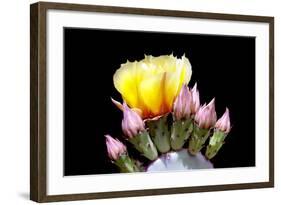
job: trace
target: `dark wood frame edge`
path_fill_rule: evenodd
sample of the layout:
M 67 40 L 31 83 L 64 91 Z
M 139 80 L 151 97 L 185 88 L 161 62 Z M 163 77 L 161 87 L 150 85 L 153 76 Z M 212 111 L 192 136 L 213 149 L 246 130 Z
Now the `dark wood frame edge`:
M 31 5 L 30 10 L 30 199 L 38 202 L 42 202 L 46 197 L 46 132 L 44 132 L 46 128 L 46 106 L 44 106 L 46 102 L 46 91 L 45 89 L 46 85 L 45 76 L 44 72 L 46 68 L 45 59 L 46 58 L 45 51 L 45 45 L 46 41 L 45 36 L 45 12 L 42 11 L 41 3 Z
M 30 6 L 30 199 L 37 202 L 52 202 L 57 201 L 80 200 L 108 198 L 142 196 L 166 194 L 176 194 L 198 192 L 221 191 L 229 190 L 246 189 L 274 187 L 274 17 L 211 13 L 195 12 L 167 10 L 146 9 L 140 8 L 116 7 L 76 4 L 55 3 L 45 2 L 38 2 Z M 111 192 L 61 195 L 47 195 L 46 170 L 46 91 L 46 12 L 48 9 L 71 10 L 79 11 L 116 13 L 129 14 L 184 17 L 210 19 L 243 21 L 260 22 L 269 23 L 269 30 L 270 38 L 269 47 L 270 51 L 269 62 L 270 73 L 269 77 L 270 83 L 269 87 L 270 99 L 269 112 L 270 110 L 269 123 L 270 131 L 269 135 L 270 139 L 269 146 L 269 160 L 270 164 L 269 169 L 269 182 L 234 184 L 175 188 L 138 190 Z

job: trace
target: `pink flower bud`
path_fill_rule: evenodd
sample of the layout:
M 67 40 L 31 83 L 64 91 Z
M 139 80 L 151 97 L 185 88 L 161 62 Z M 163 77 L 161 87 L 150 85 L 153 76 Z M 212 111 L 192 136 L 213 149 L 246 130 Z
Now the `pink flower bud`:
M 195 83 L 195 84 L 191 91 L 192 98 L 191 109 L 191 114 L 195 114 L 199 109 L 200 105 L 200 101 L 199 92 L 197 89 L 197 83 Z
M 123 104 L 123 112 L 122 129 L 125 136 L 131 138 L 137 135 L 140 131 L 144 131 L 145 130 L 145 126 L 143 121 L 139 115 L 134 111 L 129 108 L 125 102 Z
M 198 125 L 199 127 L 204 129 L 208 129 L 214 126 L 216 122 L 217 118 L 216 112 L 215 109 L 215 99 L 214 99 L 207 105 L 205 104 L 199 108 L 199 109 L 195 116 L 195 121 Z
M 181 90 L 179 94 L 175 100 L 173 107 L 173 113 L 176 120 L 179 120 L 190 117 L 191 111 L 192 96 L 190 90 L 189 92 L 189 88 L 185 85 L 183 85 Z
M 121 142 L 117 139 L 112 138 L 110 135 L 105 135 L 106 139 L 106 143 L 108 155 L 110 159 L 115 160 L 117 160 L 121 154 L 125 153 L 126 151 L 126 146 Z
M 229 109 L 227 107 L 225 112 L 220 119 L 216 122 L 215 127 L 216 128 L 221 131 L 227 133 L 229 133 L 231 128 L 230 121 L 229 113 Z

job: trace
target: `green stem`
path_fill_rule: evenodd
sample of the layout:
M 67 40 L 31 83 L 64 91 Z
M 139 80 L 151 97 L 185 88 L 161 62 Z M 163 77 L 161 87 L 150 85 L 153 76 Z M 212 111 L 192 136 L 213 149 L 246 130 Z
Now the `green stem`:
M 156 120 L 153 120 L 147 121 L 147 124 L 149 128 L 149 132 L 152 139 L 157 148 L 160 153 L 165 153 L 169 151 L 170 151 L 170 137 L 171 133 L 170 133 L 167 121 L 167 116 L 164 116 Z
M 224 143 L 224 141 L 227 135 L 226 133 L 219 131 L 215 131 L 211 138 L 210 137 L 209 145 L 207 147 L 206 151 L 205 156 L 209 159 L 213 158 L 218 152 L 221 148 Z
M 188 119 L 184 120 L 178 120 L 173 122 L 171 130 L 171 146 L 173 150 L 177 150 L 181 149 L 187 140 L 190 136 L 192 132 L 193 128 L 193 124 L 191 119 Z
M 210 132 L 208 129 L 204 129 L 200 128 L 195 124 L 194 123 L 194 127 L 192 135 L 190 140 L 189 141 L 189 149 L 188 147 L 189 152 L 193 155 L 196 155 L 203 147 L 206 141 L 209 136 Z
M 146 131 L 142 131 L 144 132 L 141 132 L 137 135 L 134 137 L 129 139 L 129 142 L 133 144 L 134 146 L 142 155 L 151 160 L 155 160 L 158 156 L 157 150 L 151 139 L 149 133 Z
M 125 154 L 120 155 L 118 159 L 115 162 L 114 160 L 114 164 L 115 164 L 119 167 L 120 171 L 120 172 L 127 173 L 137 172 L 141 171 L 139 169 L 133 160 L 129 157 L 127 153 L 123 153 Z

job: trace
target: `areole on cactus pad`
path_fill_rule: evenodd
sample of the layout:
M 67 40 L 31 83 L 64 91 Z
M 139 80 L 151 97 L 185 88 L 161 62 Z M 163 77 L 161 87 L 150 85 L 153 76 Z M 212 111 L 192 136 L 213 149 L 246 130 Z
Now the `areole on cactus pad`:
M 218 121 L 215 109 L 215 98 L 207 104 L 200 105 L 200 98 L 196 83 L 191 90 L 188 86 L 192 73 L 191 66 L 189 60 L 184 56 L 180 59 L 171 55 L 158 56 L 160 57 L 146 56 L 142 61 L 129 62 L 122 64 L 113 77 L 115 87 L 119 92 L 123 99 L 123 104 L 117 101 L 112 99 L 114 104 L 123 111 L 123 117 L 121 125 L 123 133 L 123 140 L 132 145 L 148 162 L 144 163 L 140 162 L 140 159 L 133 158 L 127 150 L 125 143 L 106 135 L 106 143 L 109 157 L 114 164 L 119 167 L 120 172 L 134 172 L 145 171 L 143 172 L 178 170 L 201 169 L 209 169 L 214 167 L 210 160 L 216 155 L 221 148 L 227 135 L 231 128 L 228 108 Z

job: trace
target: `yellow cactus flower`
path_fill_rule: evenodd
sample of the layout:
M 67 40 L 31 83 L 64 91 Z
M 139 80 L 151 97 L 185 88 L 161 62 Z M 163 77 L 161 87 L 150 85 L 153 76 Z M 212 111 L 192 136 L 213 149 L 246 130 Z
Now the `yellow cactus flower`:
M 163 55 L 158 57 L 146 56 L 142 61 L 128 62 L 124 63 L 115 73 L 113 77 L 114 85 L 115 87 L 122 96 L 123 100 L 133 109 L 137 111 L 141 115 L 143 119 L 157 117 L 169 112 L 172 110 L 173 103 L 177 95 L 178 95 L 183 84 L 187 84 L 190 80 L 192 73 L 191 65 L 188 59 L 184 56 L 180 59 L 171 55 Z

